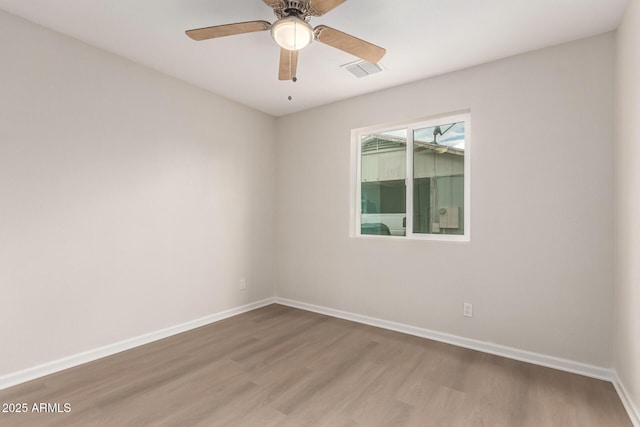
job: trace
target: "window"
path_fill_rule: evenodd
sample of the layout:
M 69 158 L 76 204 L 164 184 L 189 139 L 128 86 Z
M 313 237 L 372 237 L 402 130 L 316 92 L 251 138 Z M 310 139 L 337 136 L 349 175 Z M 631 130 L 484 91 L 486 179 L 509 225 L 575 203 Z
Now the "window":
M 435 240 L 469 241 L 469 222 L 470 120 L 469 113 L 444 116 L 406 125 L 362 129 L 353 131 L 353 141 L 355 146 L 356 164 L 355 215 L 356 235 L 383 235 Z

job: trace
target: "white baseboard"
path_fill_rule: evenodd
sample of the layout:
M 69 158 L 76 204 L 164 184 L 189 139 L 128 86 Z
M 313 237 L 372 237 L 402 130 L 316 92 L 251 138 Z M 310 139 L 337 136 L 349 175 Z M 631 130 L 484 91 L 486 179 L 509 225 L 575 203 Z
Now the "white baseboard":
M 630 397 L 626 388 L 616 373 L 614 376 L 613 384 L 632 422 L 635 427 L 640 427 L 640 408 L 636 407 Z
M 275 303 L 314 312 L 373 326 L 408 334 L 454 345 L 495 355 L 543 366 L 611 382 L 614 380 L 614 370 L 586 364 L 566 359 L 541 354 L 481 341 L 399 323 L 329 308 L 277 297 Z
M 38 378 L 89 362 L 146 344 L 177 334 L 206 325 L 274 303 L 276 298 L 269 298 L 264 300 L 252 303 L 214 314 L 197 319 L 178 325 L 132 338 L 102 347 L 60 359 L 0 377 L 0 390 Z

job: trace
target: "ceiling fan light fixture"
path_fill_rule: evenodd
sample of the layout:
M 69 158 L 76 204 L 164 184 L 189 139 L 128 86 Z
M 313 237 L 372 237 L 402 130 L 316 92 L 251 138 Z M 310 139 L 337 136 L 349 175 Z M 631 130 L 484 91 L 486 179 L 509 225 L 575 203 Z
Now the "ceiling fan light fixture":
M 313 28 L 306 21 L 295 16 L 287 16 L 276 21 L 271 28 L 271 35 L 278 45 L 287 50 L 299 50 L 310 44 L 314 37 Z

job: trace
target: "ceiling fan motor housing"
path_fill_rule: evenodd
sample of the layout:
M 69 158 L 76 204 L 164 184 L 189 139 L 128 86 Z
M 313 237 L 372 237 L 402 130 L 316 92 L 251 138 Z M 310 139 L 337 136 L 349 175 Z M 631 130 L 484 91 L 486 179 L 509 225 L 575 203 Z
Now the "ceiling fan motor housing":
M 274 12 L 277 18 L 279 19 L 290 16 L 294 16 L 307 21 L 309 20 L 311 16 L 308 9 L 308 1 L 292 0 L 285 0 L 279 6 L 274 8 Z

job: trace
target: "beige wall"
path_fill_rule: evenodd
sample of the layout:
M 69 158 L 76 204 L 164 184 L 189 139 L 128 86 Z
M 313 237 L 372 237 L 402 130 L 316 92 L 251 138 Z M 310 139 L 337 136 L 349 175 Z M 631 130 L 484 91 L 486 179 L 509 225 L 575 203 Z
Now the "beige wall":
M 615 157 L 616 230 L 615 265 L 616 288 L 615 297 L 614 349 L 615 367 L 621 382 L 627 392 L 632 405 L 635 405 L 636 416 L 640 418 L 640 127 L 640 1 L 631 0 L 617 34 L 616 65 L 616 134 Z
M 273 238 L 275 179 L 275 119 L 86 45 L 0 12 L 0 235 L 0 375 L 23 369 L 273 296 Z M 248 291 L 239 291 L 239 279 L 244 276 L 248 281 Z
M 278 231 L 277 295 L 286 298 L 604 367 L 610 367 L 613 289 L 613 64 L 614 36 L 610 34 L 534 52 L 283 117 L 278 120 Z M 350 129 L 457 111 L 470 109 L 472 134 L 471 243 L 462 243 L 350 238 Z M 474 319 L 462 317 L 463 302 L 474 303 Z

